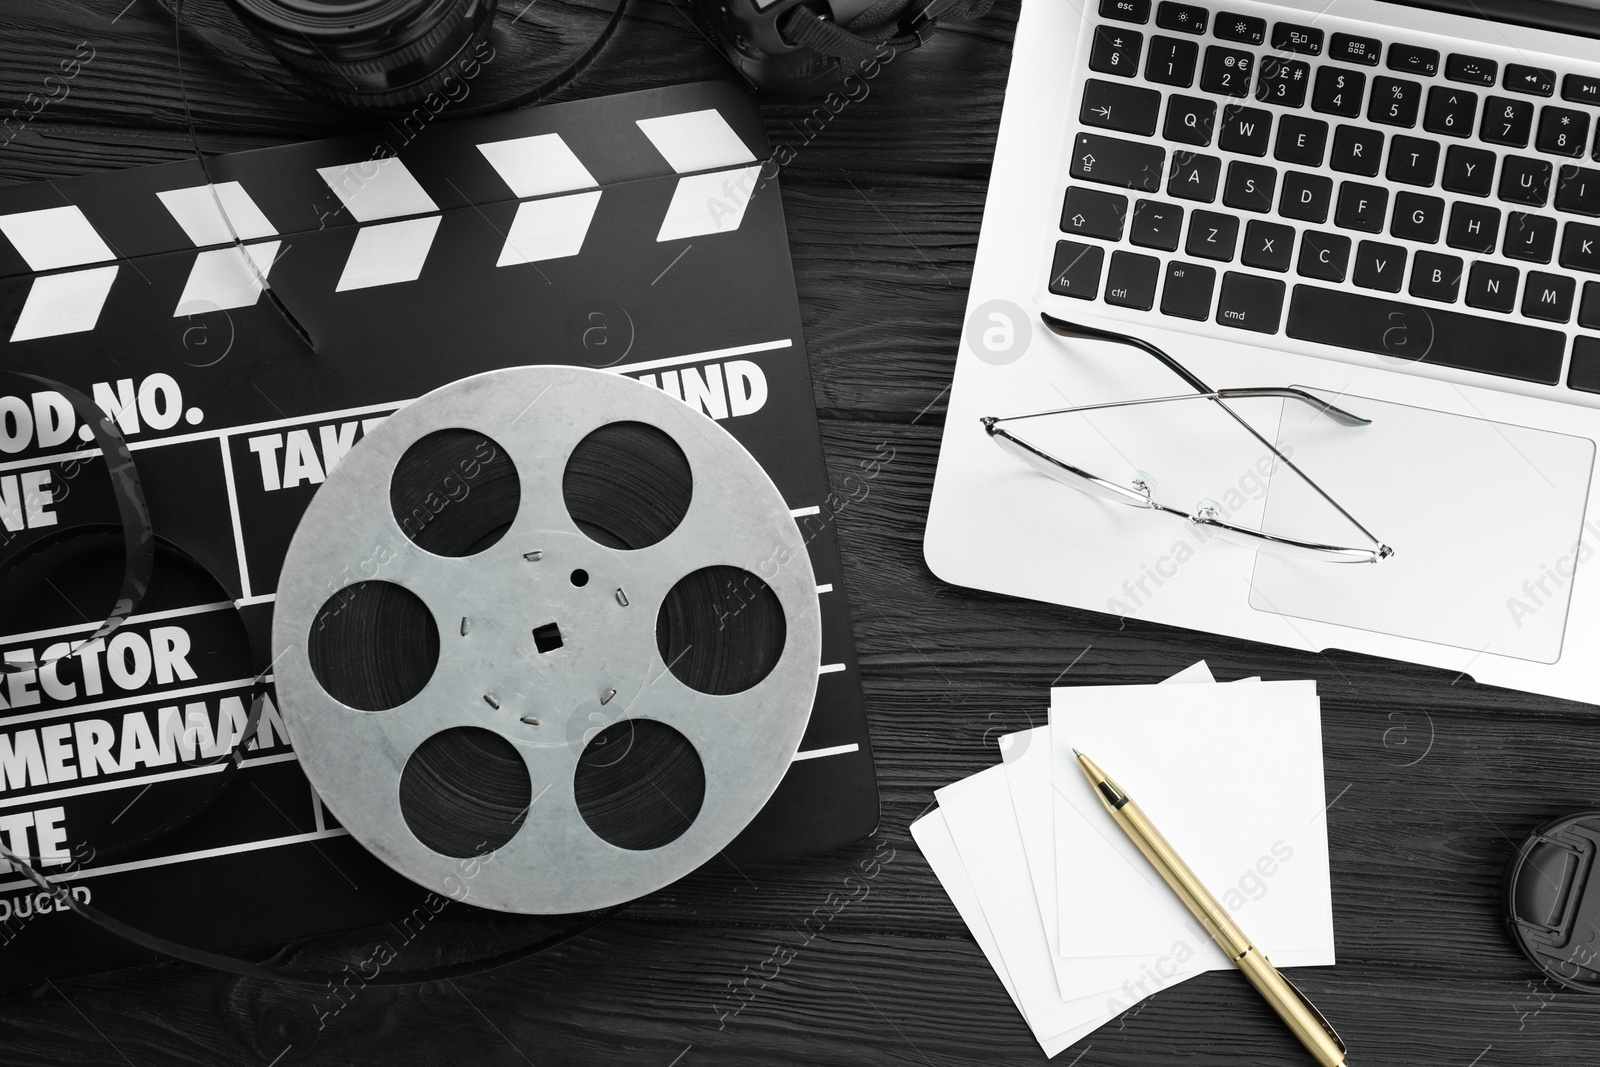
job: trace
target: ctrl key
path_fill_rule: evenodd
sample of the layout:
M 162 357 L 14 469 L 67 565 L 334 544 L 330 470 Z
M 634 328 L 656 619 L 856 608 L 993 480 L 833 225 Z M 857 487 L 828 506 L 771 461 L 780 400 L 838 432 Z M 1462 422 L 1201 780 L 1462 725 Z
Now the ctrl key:
M 1048 290 L 1055 294 L 1088 300 L 1092 300 L 1098 295 L 1104 260 L 1104 248 L 1071 241 L 1062 240 L 1057 242 Z

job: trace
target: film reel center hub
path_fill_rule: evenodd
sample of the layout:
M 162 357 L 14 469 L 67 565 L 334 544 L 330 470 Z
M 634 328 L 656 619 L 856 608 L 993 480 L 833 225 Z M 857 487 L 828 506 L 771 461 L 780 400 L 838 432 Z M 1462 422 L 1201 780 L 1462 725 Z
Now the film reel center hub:
M 608 906 L 666 886 L 718 853 L 754 817 L 786 772 L 809 720 L 820 657 L 820 615 L 807 548 L 783 498 L 756 461 L 716 423 L 666 394 L 621 376 L 569 367 L 523 367 L 477 375 L 432 392 L 393 415 L 347 456 L 312 500 L 286 556 L 274 616 L 275 681 L 283 716 L 307 774 L 324 800 L 364 846 L 426 888 L 500 910 L 556 915 Z M 466 858 L 487 855 L 469 883 L 461 877 Z

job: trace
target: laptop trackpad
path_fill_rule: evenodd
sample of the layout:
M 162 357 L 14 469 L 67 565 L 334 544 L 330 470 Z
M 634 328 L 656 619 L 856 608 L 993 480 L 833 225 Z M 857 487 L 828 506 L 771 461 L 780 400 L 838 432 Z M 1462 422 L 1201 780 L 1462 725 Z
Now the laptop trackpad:
M 1396 554 L 1377 564 L 1338 565 L 1257 555 L 1249 603 L 1258 610 L 1549 664 L 1560 657 L 1574 566 L 1594 548 L 1583 536 L 1583 518 L 1595 449 L 1589 439 L 1364 398 L 1326 394 L 1330 400 L 1373 422 L 1365 427 L 1340 426 L 1308 405 L 1285 403 L 1278 447 Z M 1327 542 L 1362 545 L 1342 523 L 1329 527 L 1327 508 L 1304 482 L 1280 465 L 1270 480 L 1264 528 Z

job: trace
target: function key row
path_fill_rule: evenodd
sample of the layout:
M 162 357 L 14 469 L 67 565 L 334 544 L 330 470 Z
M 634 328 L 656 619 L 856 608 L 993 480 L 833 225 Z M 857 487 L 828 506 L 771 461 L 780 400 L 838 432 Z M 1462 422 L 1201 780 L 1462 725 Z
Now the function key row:
M 1444 61 L 1445 78 L 1459 83 L 1494 87 L 1501 70 L 1497 60 L 1453 52 Z M 1507 64 L 1501 84 L 1506 91 L 1548 98 L 1554 94 L 1557 76 L 1555 70 L 1524 64 Z M 1279 22 L 1272 26 L 1271 47 L 1278 52 L 1317 56 L 1323 53 L 1324 31 L 1315 27 Z M 1328 58 L 1368 67 L 1377 65 L 1384 50 L 1380 40 L 1336 31 L 1328 42 Z M 1163 1 L 1157 8 L 1155 23 L 1161 29 L 1204 36 L 1211 16 L 1203 6 Z M 1386 65 L 1391 70 L 1430 78 L 1438 73 L 1442 54 L 1437 50 L 1397 42 L 1390 47 Z M 1217 14 L 1214 30 L 1217 39 L 1250 45 L 1263 45 L 1267 39 L 1267 20 L 1223 11 Z M 1151 0 L 1100 0 L 1100 16 L 1122 22 L 1142 25 L 1150 22 Z M 1562 98 L 1570 102 L 1600 103 L 1600 78 L 1569 74 L 1562 79 Z

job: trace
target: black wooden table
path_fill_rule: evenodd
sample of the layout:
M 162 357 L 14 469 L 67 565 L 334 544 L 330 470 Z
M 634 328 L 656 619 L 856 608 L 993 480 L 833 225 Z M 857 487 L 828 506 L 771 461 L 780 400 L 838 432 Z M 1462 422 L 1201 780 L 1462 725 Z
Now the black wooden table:
M 1303 988 L 1342 1030 L 1358 1064 L 1586 1064 L 1600 1060 L 1600 1001 L 1547 985 L 1510 944 L 1498 915 L 1502 873 L 1514 840 L 1551 815 L 1600 806 L 1600 741 L 1594 709 L 1483 687 L 1442 672 L 1347 654 L 1301 653 L 952 588 L 933 578 L 922 559 L 921 540 L 1018 7 L 1003 0 L 994 13 L 893 62 L 863 98 L 821 116 L 805 105 L 767 105 L 768 135 L 795 153 L 781 179 L 825 442 L 836 484 L 863 459 L 894 457 L 838 517 L 882 790 L 878 835 L 839 851 L 737 870 L 713 867 L 653 896 L 560 950 L 487 975 L 402 989 L 365 988 L 334 1015 L 311 993 L 167 963 L 0 993 L 0 1064 L 250 1065 L 417 1064 L 895 1064 L 1042 1063 L 1044 1058 L 906 832 L 939 787 L 996 761 L 995 736 L 1043 722 L 1049 684 L 1154 682 L 1203 656 L 1221 677 L 1316 678 L 1322 698 L 1338 967 L 1298 971 Z M 0 178 L 14 183 L 179 159 L 192 153 L 174 70 L 173 24 L 154 0 L 5 0 L 0 6 L 0 114 L 22 106 L 65 52 L 86 40 L 96 58 L 0 151 Z M 1310 1063 L 1236 973 L 1210 973 L 1155 996 L 1060 1056 L 1061 1065 Z M 192 0 L 184 63 L 197 132 L 208 153 L 352 131 L 358 123 L 274 85 L 275 68 L 218 57 L 217 46 L 247 51 L 214 0 Z M 726 74 L 683 0 L 637 0 L 611 47 L 568 96 L 596 95 Z M 480 83 L 481 101 L 559 68 L 603 21 L 612 0 L 535 0 L 504 0 L 497 45 L 507 57 Z M 280 961 L 360 960 L 374 934 L 281 949 Z M 502 947 L 515 932 L 489 917 L 451 925 L 451 950 Z

